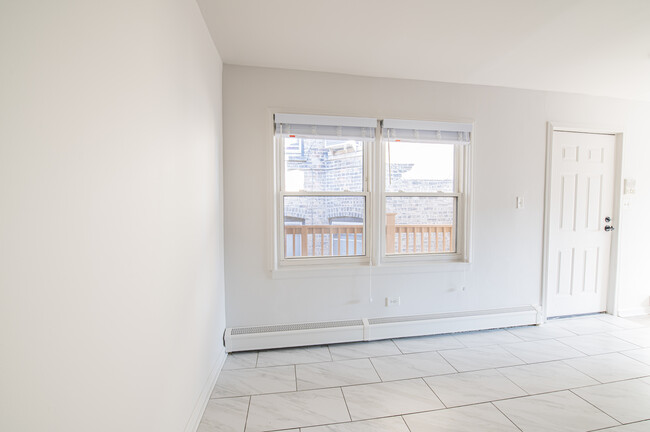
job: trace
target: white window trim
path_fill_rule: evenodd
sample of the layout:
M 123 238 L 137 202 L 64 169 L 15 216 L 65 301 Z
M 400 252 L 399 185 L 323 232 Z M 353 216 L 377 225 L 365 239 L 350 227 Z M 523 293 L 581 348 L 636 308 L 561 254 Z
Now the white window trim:
M 455 192 L 451 193 L 427 192 L 386 192 L 386 153 L 388 141 L 381 132 L 378 138 L 380 145 L 379 174 L 375 180 L 380 184 L 378 190 L 381 191 L 380 204 L 378 211 L 381 230 L 379 234 L 380 252 L 376 261 L 380 264 L 447 263 L 462 262 L 469 263 L 469 197 L 471 164 L 471 154 L 472 142 L 468 145 L 456 145 L 454 149 L 455 176 L 454 180 Z M 432 197 L 457 197 L 457 204 L 454 210 L 456 225 L 456 251 L 451 253 L 390 254 L 386 254 L 386 236 L 383 232 L 386 222 L 386 197 L 397 196 L 411 197 L 415 196 Z M 473 141 L 473 136 L 469 139 Z
M 298 267 L 303 268 L 311 266 L 319 268 L 323 266 L 368 265 L 371 259 L 371 236 L 367 234 L 371 232 L 370 209 L 372 205 L 372 198 L 369 186 L 369 162 L 372 158 L 372 146 L 369 139 L 363 140 L 364 155 L 363 166 L 364 173 L 363 190 L 359 192 L 315 192 L 307 191 L 289 192 L 285 191 L 284 172 L 284 147 L 274 131 L 274 143 L 277 160 L 273 167 L 276 172 L 277 186 L 274 191 L 276 216 L 277 225 L 274 233 L 276 248 L 275 257 L 278 267 Z M 288 196 L 357 196 L 365 198 L 364 232 L 364 255 L 346 256 L 331 256 L 286 258 L 284 247 L 284 198 Z M 375 142 L 375 137 L 371 142 Z
M 271 198 L 274 229 L 270 241 L 272 247 L 271 262 L 271 272 L 274 278 L 288 278 L 319 274 L 324 277 L 330 276 L 332 270 L 340 270 L 352 274 L 365 273 L 364 267 L 376 267 L 382 274 L 381 267 L 389 273 L 402 270 L 414 272 L 464 271 L 471 264 L 472 212 L 472 195 L 471 191 L 473 166 L 472 148 L 475 144 L 475 126 L 473 122 L 469 145 L 457 145 L 455 151 L 457 193 L 448 194 L 424 193 L 404 193 L 405 196 L 458 196 L 456 212 L 456 232 L 457 252 L 448 254 L 434 253 L 394 255 L 385 255 L 386 237 L 383 231 L 386 222 L 385 209 L 385 150 L 386 140 L 383 139 L 381 121 L 377 121 L 377 126 L 373 146 L 368 140 L 364 140 L 364 192 L 345 192 L 346 196 L 364 196 L 366 200 L 365 213 L 365 256 L 284 258 L 284 241 L 280 233 L 284 234 L 283 217 L 283 196 L 327 195 L 327 192 L 284 192 L 283 166 L 284 158 L 283 147 L 276 136 L 274 116 L 277 110 L 269 110 L 271 139 L 273 143 L 271 154 L 273 161 L 271 168 Z M 466 119 L 458 123 L 468 123 Z M 374 156 L 378 150 L 380 155 Z

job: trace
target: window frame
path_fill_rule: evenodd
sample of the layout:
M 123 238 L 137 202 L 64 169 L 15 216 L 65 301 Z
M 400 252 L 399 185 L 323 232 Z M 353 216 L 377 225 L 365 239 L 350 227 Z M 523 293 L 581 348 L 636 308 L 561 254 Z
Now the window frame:
M 347 191 L 333 192 L 300 191 L 292 192 L 286 191 L 285 176 L 285 153 L 284 136 L 278 136 L 274 123 L 274 144 L 277 163 L 274 163 L 276 174 L 275 201 L 277 226 L 274 234 L 276 246 L 276 261 L 280 267 L 294 267 L 333 265 L 349 265 L 368 264 L 371 259 L 371 223 L 370 219 L 372 202 L 369 184 L 369 173 L 372 147 L 371 143 L 376 143 L 376 138 L 361 140 L 363 148 L 363 174 L 362 191 L 358 192 Z M 284 198 L 293 196 L 298 197 L 310 196 L 317 197 L 327 196 L 342 197 L 363 197 L 365 201 L 363 243 L 364 255 L 334 256 L 293 257 L 289 258 L 285 256 Z
M 379 263 L 436 263 L 459 262 L 469 262 L 469 223 L 468 219 L 469 197 L 470 154 L 473 138 L 473 132 L 470 136 L 470 145 L 454 145 L 454 192 L 449 193 L 439 192 L 386 192 L 386 173 L 387 165 L 386 154 L 389 140 L 385 137 L 382 130 L 379 137 L 380 141 L 380 160 L 379 169 L 380 195 L 379 200 L 380 204 L 379 215 L 381 229 L 379 241 L 380 245 Z M 456 252 L 443 253 L 386 254 L 386 198 L 391 196 L 398 197 L 451 197 L 456 198 L 456 205 L 454 209 L 455 233 Z
M 456 120 L 456 122 L 472 125 L 469 145 L 455 145 L 454 154 L 454 177 L 455 191 L 451 193 L 386 192 L 385 186 L 386 176 L 386 148 L 388 141 L 383 137 L 382 119 L 378 118 L 374 138 L 363 139 L 364 158 L 363 163 L 363 190 L 359 192 L 308 192 L 304 191 L 290 192 L 285 191 L 284 167 L 285 159 L 283 137 L 277 133 L 274 117 L 278 111 L 268 111 L 271 117 L 272 157 L 272 179 L 271 186 L 274 226 L 271 238 L 273 249 L 271 271 L 294 270 L 311 270 L 331 268 L 361 268 L 368 265 L 388 268 L 414 265 L 425 270 L 427 265 L 433 265 L 432 270 L 446 268 L 440 265 L 470 264 L 471 260 L 471 244 L 472 198 L 471 191 L 473 163 L 472 152 L 475 141 L 475 130 L 473 121 Z M 361 196 L 365 198 L 364 255 L 340 256 L 322 256 L 285 258 L 284 198 L 288 196 Z M 456 197 L 457 203 L 455 210 L 456 236 L 456 252 L 450 253 L 386 254 L 386 196 L 447 196 Z

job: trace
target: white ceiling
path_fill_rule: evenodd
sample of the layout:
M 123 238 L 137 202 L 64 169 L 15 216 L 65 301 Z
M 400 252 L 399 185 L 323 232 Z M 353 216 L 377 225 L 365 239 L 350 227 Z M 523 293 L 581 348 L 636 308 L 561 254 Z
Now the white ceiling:
M 342 73 L 360 75 L 488 85 L 579 93 L 650 101 L 650 0 L 198 0 L 224 63 L 232 64 Z

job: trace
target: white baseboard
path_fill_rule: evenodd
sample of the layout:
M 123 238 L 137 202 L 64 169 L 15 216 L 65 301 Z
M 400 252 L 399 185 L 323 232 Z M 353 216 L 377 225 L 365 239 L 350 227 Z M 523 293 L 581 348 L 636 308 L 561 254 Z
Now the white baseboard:
M 538 324 L 539 322 L 538 312 L 534 307 L 526 307 L 470 312 L 454 314 L 443 314 L 420 316 L 415 319 L 411 317 L 405 317 L 401 319 L 382 318 L 369 320 L 370 326 L 368 340 L 377 340 L 393 338 L 418 336 L 451 333 Z
M 225 344 L 228 352 L 338 343 L 376 340 L 393 338 L 439 334 L 509 327 L 540 324 L 542 319 L 540 309 L 532 306 L 465 312 L 378 318 L 326 322 L 283 325 L 229 328 L 225 331 Z
M 633 316 L 646 315 L 650 314 L 650 306 L 645 306 L 643 307 L 620 309 L 617 314 L 621 317 L 629 317 Z
M 215 385 L 218 377 L 225 362 L 227 355 L 226 350 L 221 350 L 217 359 L 203 388 L 185 428 L 185 432 L 196 432 L 210 398 L 210 396 Z
M 364 340 L 364 326 L 362 320 L 351 320 L 347 321 L 338 321 L 282 325 L 235 328 L 226 329 L 225 336 L 225 345 L 228 352 L 279 348 L 314 345 L 321 345 L 333 343 L 352 342 Z

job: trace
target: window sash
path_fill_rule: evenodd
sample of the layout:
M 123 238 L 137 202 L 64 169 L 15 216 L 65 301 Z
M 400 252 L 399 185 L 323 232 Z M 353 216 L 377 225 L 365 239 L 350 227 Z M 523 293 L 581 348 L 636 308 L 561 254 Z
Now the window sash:
M 386 177 L 388 161 L 386 157 L 388 142 L 399 144 L 385 135 L 387 129 L 382 127 L 381 144 L 381 154 L 378 169 L 381 174 L 378 186 L 380 190 L 380 249 L 378 258 L 379 262 L 430 262 L 466 259 L 467 219 L 467 180 L 466 176 L 469 165 L 469 145 L 455 145 L 453 166 L 454 192 L 410 192 L 406 191 L 392 192 L 387 192 Z M 386 231 L 387 227 L 386 212 L 386 197 L 451 197 L 455 199 L 453 226 L 455 248 L 454 252 L 440 253 L 388 253 Z M 448 144 L 440 141 L 430 141 L 434 144 Z
M 452 256 L 458 254 L 459 245 L 458 240 L 458 229 L 459 225 L 458 221 L 459 207 L 463 194 L 458 193 L 440 194 L 432 194 L 394 193 L 385 195 L 383 204 L 385 213 L 383 236 L 384 252 L 384 257 L 390 259 L 398 257 L 435 256 Z M 388 220 L 389 214 L 387 208 L 386 198 L 390 197 L 405 198 L 417 197 L 430 198 L 453 198 L 452 208 L 453 212 L 449 234 L 448 241 L 446 239 L 446 233 L 444 224 L 407 224 L 399 225 L 395 224 L 389 225 Z M 424 227 L 429 227 L 435 225 L 441 227 L 434 230 L 436 239 L 434 244 L 431 239 L 432 232 L 428 230 L 424 233 Z M 416 252 L 418 241 L 418 232 L 421 236 L 420 247 L 428 250 L 425 252 Z M 438 251 L 438 233 L 442 234 L 442 251 Z M 406 234 L 405 247 L 405 252 L 401 252 L 402 247 L 401 234 Z M 391 242 L 389 228 L 392 227 L 393 235 L 398 234 L 398 241 L 394 242 L 394 236 Z M 413 242 L 410 244 L 410 234 L 413 234 Z M 450 250 L 448 252 L 444 250 L 448 244 Z M 413 252 L 409 252 L 409 245 L 412 246 Z M 425 243 L 425 234 L 428 234 L 428 238 Z M 392 252 L 397 248 L 399 252 Z M 432 247 L 436 250 L 431 251 Z
M 362 142 L 362 155 L 363 159 L 362 166 L 362 191 L 286 191 L 285 174 L 286 157 L 284 140 L 290 136 L 283 134 L 276 128 L 275 138 L 277 143 L 278 153 L 279 187 L 277 193 L 277 233 L 276 238 L 279 263 L 283 265 L 304 265 L 310 263 L 316 264 L 329 263 L 342 263 L 367 262 L 370 258 L 369 252 L 370 248 L 370 236 L 371 196 L 369 192 L 368 181 L 369 162 L 372 145 L 376 140 L 374 136 L 377 120 L 373 120 L 375 124 L 372 138 L 351 137 Z M 287 255 L 287 247 L 285 247 L 286 235 L 284 220 L 284 201 L 286 197 L 364 197 L 364 215 L 362 229 L 362 255 L 291 256 Z M 338 136 L 319 136 L 306 137 L 308 138 L 335 139 L 341 138 Z M 341 242 L 339 237 L 337 245 Z
M 367 258 L 368 254 L 368 239 L 367 221 L 369 213 L 368 208 L 369 194 L 357 194 L 353 195 L 347 194 L 327 195 L 317 194 L 303 195 L 289 194 L 282 199 L 282 259 L 288 261 L 305 260 Z M 291 198 L 312 197 L 320 197 L 363 198 L 362 224 L 349 223 L 343 224 L 334 224 L 330 223 L 307 225 L 285 225 L 284 204 L 287 197 Z M 300 255 L 296 255 L 296 234 L 301 236 Z M 346 232 L 342 232 L 342 225 L 353 225 L 352 228 L 345 228 Z M 311 245 L 312 255 L 302 253 L 308 252 Z M 292 255 L 287 254 L 290 248 Z M 287 228 L 292 232 L 287 234 Z M 356 253 L 360 247 L 361 253 Z M 360 234 L 362 239 L 357 239 Z M 289 248 L 289 241 L 292 247 Z M 344 249 L 341 244 L 345 244 Z M 292 236 L 290 240 L 288 235 Z

